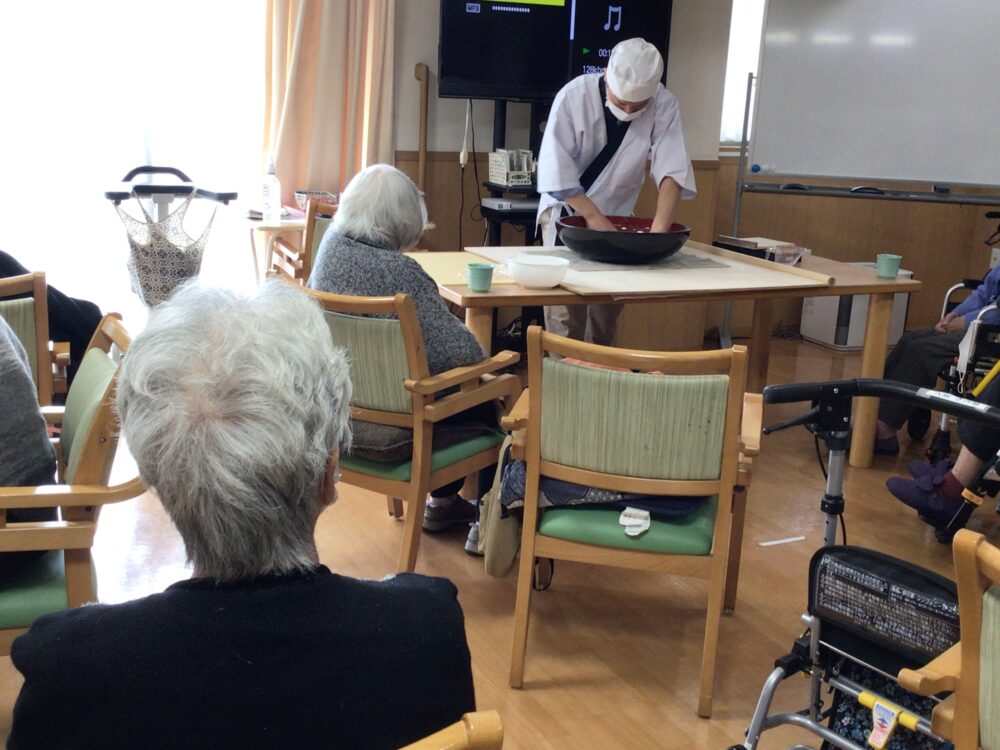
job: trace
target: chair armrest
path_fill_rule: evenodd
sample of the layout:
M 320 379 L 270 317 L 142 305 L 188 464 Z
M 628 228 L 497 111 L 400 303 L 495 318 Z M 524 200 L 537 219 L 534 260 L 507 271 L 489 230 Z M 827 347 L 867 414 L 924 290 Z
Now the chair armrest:
M 925 696 L 931 696 L 941 692 L 954 691 L 957 687 L 960 679 L 961 665 L 961 643 L 957 643 L 924 666 L 916 670 L 904 669 L 899 672 L 898 679 L 899 685 L 909 691 Z
M 68 366 L 71 361 L 71 354 L 67 351 L 51 351 L 50 354 L 52 363 L 58 366 L 63 367 Z
M 478 380 L 481 376 L 516 364 L 520 359 L 520 355 L 511 351 L 503 351 L 474 365 L 459 367 L 444 372 L 418 381 L 410 380 L 404 381 L 404 386 L 407 390 L 424 395 L 430 395 L 449 388 L 461 385 L 469 381 Z
M 34 487 L 0 487 L 0 509 L 23 508 L 44 508 L 60 506 L 68 507 L 75 506 L 84 507 L 121 501 L 136 497 L 145 492 L 147 488 L 137 476 L 128 482 L 108 487 L 97 485 L 45 485 Z
M 741 452 L 743 456 L 748 457 L 758 456 L 760 449 L 760 441 L 762 430 L 763 405 L 762 394 L 756 393 L 745 393 L 743 403 L 743 411 L 740 438 Z
M 524 389 L 509 413 L 501 419 L 501 427 L 506 431 L 522 430 L 526 428 L 528 423 L 528 411 L 529 407 L 528 390 Z
M 506 374 L 480 384 L 476 387 L 451 394 L 424 407 L 424 416 L 430 423 L 435 423 L 479 404 L 500 399 L 512 397 L 520 386 L 520 380 L 514 375 Z
M 45 420 L 48 425 L 57 425 L 62 423 L 65 409 L 65 407 L 61 405 L 55 406 L 42 406 L 40 410 Z

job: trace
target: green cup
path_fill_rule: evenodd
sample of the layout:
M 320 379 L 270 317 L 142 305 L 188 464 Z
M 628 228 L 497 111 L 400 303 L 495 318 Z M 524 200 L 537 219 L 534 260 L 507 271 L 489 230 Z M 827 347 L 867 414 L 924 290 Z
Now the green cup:
M 468 286 L 471 291 L 480 293 L 489 291 L 491 287 L 494 266 L 490 263 L 469 263 L 467 266 L 467 272 Z
M 877 255 L 877 276 L 881 278 L 896 278 L 900 269 L 901 255 L 886 253 L 881 253 Z

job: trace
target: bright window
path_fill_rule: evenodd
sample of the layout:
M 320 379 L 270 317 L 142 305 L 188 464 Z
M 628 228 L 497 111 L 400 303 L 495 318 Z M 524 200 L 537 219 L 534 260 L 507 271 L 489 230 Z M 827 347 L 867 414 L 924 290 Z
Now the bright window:
M 45 270 L 50 283 L 70 295 L 93 300 L 105 311 L 116 310 L 141 319 L 129 326 L 135 333 L 144 321 L 144 309 L 131 292 L 126 266 L 128 244 L 122 223 L 104 193 L 134 167 L 147 164 L 177 167 L 206 189 L 239 191 L 240 202 L 219 207 L 201 269 L 214 280 L 253 280 L 248 234 L 243 217 L 248 203 L 255 203 L 261 175 L 265 0 L 174 0 L 169 3 L 104 0 L 100 3 L 58 0 L 42 4 L 26 2 L 0 3 L 0 99 L 5 103 L 0 125 L 2 164 L 0 184 L 0 247 L 33 270 Z M 204 204 L 189 212 L 188 233 L 201 231 L 207 218 Z M 141 216 L 132 200 L 129 212 Z
M 733 0 L 733 9 L 730 33 L 720 139 L 723 142 L 740 142 L 742 135 L 746 96 L 748 74 L 757 72 L 765 0 Z

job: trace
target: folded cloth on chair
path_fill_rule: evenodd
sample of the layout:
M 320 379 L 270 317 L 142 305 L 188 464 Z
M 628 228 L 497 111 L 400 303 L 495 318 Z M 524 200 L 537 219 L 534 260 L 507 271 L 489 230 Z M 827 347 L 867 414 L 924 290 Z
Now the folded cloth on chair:
M 654 496 L 594 488 L 542 476 L 540 483 L 539 507 L 587 505 L 591 506 L 598 505 L 614 509 L 635 508 L 648 511 L 653 520 L 674 520 L 691 514 L 705 501 L 707 497 Z M 501 486 L 501 501 L 504 511 L 523 507 L 526 481 L 525 462 L 513 461 L 505 468 Z

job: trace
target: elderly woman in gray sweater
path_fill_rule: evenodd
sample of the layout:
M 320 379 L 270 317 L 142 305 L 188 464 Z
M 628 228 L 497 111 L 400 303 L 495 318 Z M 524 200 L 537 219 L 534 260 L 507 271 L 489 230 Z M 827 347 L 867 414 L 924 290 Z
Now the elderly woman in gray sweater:
M 427 224 L 427 211 L 422 195 L 410 179 L 395 167 L 377 163 L 358 173 L 345 188 L 332 224 L 320 244 L 308 285 L 320 291 L 357 296 L 390 296 L 403 292 L 412 296 L 422 330 L 430 373 L 434 375 L 452 368 L 481 362 L 487 356 L 470 331 L 446 307 L 438 292 L 437 285 L 417 262 L 403 254 L 418 243 Z M 475 522 L 476 508 L 457 494 L 462 481 L 432 490 L 426 507 L 423 528 L 428 531 L 441 531 L 453 525 Z M 476 416 L 495 426 L 495 413 L 487 406 Z M 478 530 L 473 526 L 466 549 L 473 552 L 472 538 L 478 539 Z

